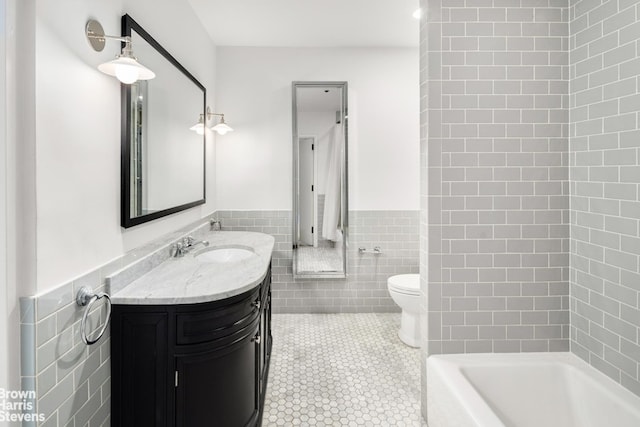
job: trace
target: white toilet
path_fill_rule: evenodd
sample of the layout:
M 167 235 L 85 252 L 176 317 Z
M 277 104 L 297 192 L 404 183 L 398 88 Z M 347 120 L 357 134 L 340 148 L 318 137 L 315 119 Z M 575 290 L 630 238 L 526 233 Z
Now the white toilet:
M 419 274 L 402 274 L 389 277 L 387 282 L 389 293 L 394 301 L 402 310 L 401 325 L 398 334 L 401 341 L 412 347 L 420 347 L 420 278 Z

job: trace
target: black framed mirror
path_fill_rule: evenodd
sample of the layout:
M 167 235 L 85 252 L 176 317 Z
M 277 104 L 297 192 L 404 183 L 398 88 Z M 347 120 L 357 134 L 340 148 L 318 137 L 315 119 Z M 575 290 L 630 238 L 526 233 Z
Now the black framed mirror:
M 190 129 L 206 111 L 206 88 L 129 15 L 123 15 L 122 20 L 122 36 L 131 36 L 133 49 L 140 62 L 156 73 L 156 79 L 136 82 L 130 85 L 121 84 L 122 112 L 121 151 L 121 226 L 127 228 L 185 210 L 206 203 L 206 135 L 197 133 Z

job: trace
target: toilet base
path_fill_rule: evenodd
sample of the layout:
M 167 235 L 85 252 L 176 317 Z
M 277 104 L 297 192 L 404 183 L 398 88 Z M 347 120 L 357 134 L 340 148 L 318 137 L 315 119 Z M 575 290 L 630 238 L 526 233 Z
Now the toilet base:
M 398 336 L 403 343 L 411 347 L 418 348 L 420 347 L 420 318 L 419 314 L 414 314 L 403 310 L 401 318 L 401 324 L 400 329 L 398 332 Z

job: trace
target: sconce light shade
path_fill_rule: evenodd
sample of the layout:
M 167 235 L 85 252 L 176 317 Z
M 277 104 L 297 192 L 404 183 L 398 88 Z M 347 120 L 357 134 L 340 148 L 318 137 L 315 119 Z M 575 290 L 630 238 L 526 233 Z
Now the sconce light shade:
M 87 39 L 94 50 L 99 51 L 103 50 L 106 40 L 117 40 L 125 43 L 121 53 L 116 59 L 102 64 L 98 66 L 99 70 L 106 74 L 114 76 L 124 84 L 131 84 L 138 80 L 147 80 L 155 78 L 155 73 L 138 62 L 133 53 L 131 38 L 127 36 L 123 37 L 111 36 L 105 35 L 104 31 L 100 23 L 94 20 L 89 20 L 86 25 L 85 32 Z
M 124 84 L 131 84 L 139 80 L 147 80 L 155 78 L 155 73 L 142 65 L 134 58 L 124 56 L 120 55 L 115 59 L 97 66 L 99 70 L 106 74 L 114 76 Z
M 197 123 L 189 129 L 193 131 L 194 131 L 199 135 L 204 135 L 205 131 L 205 127 L 203 117 L 202 113 Z
M 229 132 L 233 131 L 234 130 L 223 121 L 220 122 L 220 123 L 212 127 L 211 129 L 221 135 L 223 135 Z

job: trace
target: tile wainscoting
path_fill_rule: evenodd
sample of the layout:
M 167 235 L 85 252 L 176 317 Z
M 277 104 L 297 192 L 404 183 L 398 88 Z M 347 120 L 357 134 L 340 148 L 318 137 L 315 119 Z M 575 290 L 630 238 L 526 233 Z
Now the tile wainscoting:
M 292 233 L 291 212 L 282 210 L 258 211 L 221 210 L 215 214 L 222 222 L 223 230 L 257 231 L 273 235 L 276 241 L 272 264 L 273 281 L 272 286 L 274 312 L 285 313 L 390 312 L 400 311 L 387 292 L 387 278 L 395 274 L 418 273 L 418 258 L 419 244 L 418 231 L 419 211 L 351 211 L 349 215 L 348 266 L 346 279 L 294 279 L 292 273 Z M 378 255 L 358 253 L 358 246 L 372 250 L 374 246 L 381 246 L 382 254 Z
M 24 422 L 23 427 L 40 426 L 51 427 L 73 425 L 96 427 L 109 426 L 111 388 L 110 383 L 110 334 L 109 327 L 98 343 L 88 347 L 82 342 L 80 334 L 80 322 L 84 310 L 75 303 L 75 292 L 83 286 L 88 286 L 97 291 L 104 291 L 104 277 L 119 266 L 110 264 L 42 295 L 21 299 L 21 365 L 22 387 L 24 391 L 34 391 L 33 411 L 28 412 L 44 416 L 45 422 Z M 93 328 L 104 321 L 105 311 L 97 306 L 89 317 L 88 328 Z

